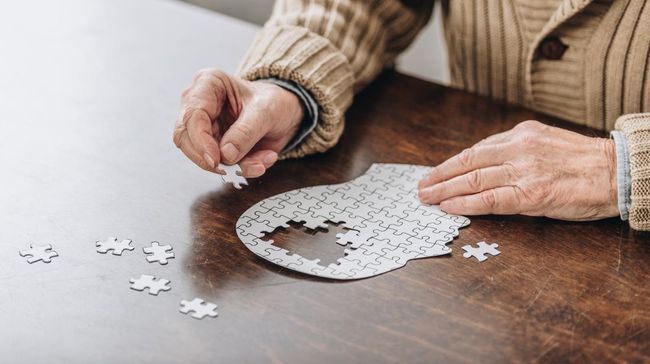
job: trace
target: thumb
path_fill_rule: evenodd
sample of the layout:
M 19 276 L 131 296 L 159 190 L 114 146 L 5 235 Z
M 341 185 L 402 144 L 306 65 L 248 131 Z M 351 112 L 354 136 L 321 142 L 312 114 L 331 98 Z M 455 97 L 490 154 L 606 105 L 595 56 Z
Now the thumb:
M 257 112 L 252 112 L 249 108 L 245 108 L 238 118 L 228 129 L 223 136 L 220 143 L 222 158 L 225 163 L 232 164 L 238 163 L 264 136 L 268 132 L 267 127 L 263 121 L 265 119 Z

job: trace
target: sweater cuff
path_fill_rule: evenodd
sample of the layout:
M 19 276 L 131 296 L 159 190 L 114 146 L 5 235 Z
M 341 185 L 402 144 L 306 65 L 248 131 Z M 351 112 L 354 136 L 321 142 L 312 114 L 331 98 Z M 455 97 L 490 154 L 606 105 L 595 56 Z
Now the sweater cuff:
M 258 81 L 271 83 L 281 87 L 295 94 L 301 101 L 305 114 L 298 131 L 291 141 L 285 146 L 282 152 L 284 154 L 292 150 L 304 140 L 315 128 L 318 122 L 318 117 L 319 113 L 317 104 L 313 97 L 302 87 L 290 81 L 282 80 L 275 78 L 269 78 L 267 79 L 261 79 Z
M 307 154 L 324 151 L 335 145 L 343 131 L 344 113 L 351 103 L 353 97 L 354 75 L 348 60 L 329 40 L 301 27 L 289 26 L 267 26 L 258 35 L 240 67 L 239 74 L 243 79 L 252 80 L 275 78 L 290 81 L 302 87 L 311 94 L 320 107 L 319 122 L 311 133 L 295 148 L 285 153 L 282 157 L 297 157 Z
M 633 229 L 646 231 L 650 230 L 650 113 L 641 113 L 639 114 L 629 114 L 619 117 L 616 123 L 616 129 L 621 131 L 624 134 L 627 146 L 630 169 L 631 183 L 630 192 L 629 221 L 630 225 Z
M 616 148 L 617 178 L 617 190 L 618 206 L 621 220 L 628 220 L 630 204 L 631 182 L 629 155 L 626 138 L 622 132 L 614 130 L 610 134 L 615 143 Z

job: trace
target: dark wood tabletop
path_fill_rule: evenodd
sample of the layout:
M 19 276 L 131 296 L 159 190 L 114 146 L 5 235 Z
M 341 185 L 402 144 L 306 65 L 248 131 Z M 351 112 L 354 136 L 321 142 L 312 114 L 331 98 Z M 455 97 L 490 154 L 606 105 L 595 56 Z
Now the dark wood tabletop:
M 3 362 L 93 362 L 328 363 L 437 362 L 650 362 L 650 237 L 631 230 L 617 218 L 584 224 L 539 218 L 491 216 L 474 217 L 451 245 L 452 255 L 411 261 L 403 268 L 373 278 L 346 282 L 321 279 L 287 270 L 255 256 L 237 238 L 234 225 L 241 212 L 264 198 L 300 187 L 344 182 L 362 174 L 373 162 L 434 165 L 489 135 L 509 129 L 522 120 L 532 119 L 595 136 L 601 133 L 528 111 L 392 72 L 387 72 L 358 96 L 347 117 L 347 129 L 338 146 L 325 154 L 281 162 L 239 192 L 191 164 L 173 145 L 171 137 L 180 91 L 199 67 L 214 65 L 232 71 L 256 28 L 231 19 L 168 1 L 67 1 L 34 3 L 0 6 L 0 44 L 4 44 L 0 61 L 0 187 L 0 257 L 0 356 Z M 274 234 L 275 243 L 327 263 L 341 256 L 344 248 L 333 242 L 338 228 L 315 233 L 293 228 Z M 197 320 L 178 312 L 180 300 L 200 297 L 219 305 L 219 317 Z M 171 280 L 172 290 L 155 296 L 129 289 L 129 278 L 148 273 Z M 463 258 L 461 246 L 484 240 L 499 243 L 502 254 L 481 263 Z M 165 266 L 147 263 L 141 249 L 152 241 L 172 244 L 177 257 Z M 31 244 L 52 244 L 59 254 L 50 264 L 29 264 L 17 253 Z M 110 236 L 132 240 L 136 250 L 117 256 L 97 254 L 94 243 Z

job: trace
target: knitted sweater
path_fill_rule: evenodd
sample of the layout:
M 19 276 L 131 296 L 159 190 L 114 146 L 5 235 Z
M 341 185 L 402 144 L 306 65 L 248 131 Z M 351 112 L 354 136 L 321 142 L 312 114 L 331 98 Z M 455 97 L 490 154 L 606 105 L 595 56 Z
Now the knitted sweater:
M 650 4 L 645 0 L 442 0 L 442 8 L 453 87 L 528 107 L 534 110 L 603 130 L 621 129 L 627 139 L 632 180 L 629 225 L 638 230 L 650 230 L 650 94 Z M 318 126 L 287 156 L 294 157 L 327 150 L 337 142 L 343 130 L 345 112 L 352 102 L 354 94 L 370 82 L 406 48 L 430 19 L 434 0 L 277 0 L 272 15 L 241 64 L 240 76 L 250 80 L 274 77 L 294 82 L 310 92 L 320 107 Z

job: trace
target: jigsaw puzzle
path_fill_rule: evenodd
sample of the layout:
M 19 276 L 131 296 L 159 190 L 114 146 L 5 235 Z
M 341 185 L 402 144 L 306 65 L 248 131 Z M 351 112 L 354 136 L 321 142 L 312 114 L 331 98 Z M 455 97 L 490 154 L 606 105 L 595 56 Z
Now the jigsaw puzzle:
M 113 255 L 121 256 L 124 250 L 134 250 L 134 247 L 130 245 L 132 241 L 127 239 L 126 240 L 118 241 L 118 239 L 114 237 L 110 237 L 104 241 L 97 241 L 96 244 L 97 249 L 95 250 L 99 253 L 104 254 L 111 250 Z
M 157 279 L 153 276 L 149 275 L 142 275 L 137 279 L 131 278 L 130 281 L 131 284 L 130 288 L 137 291 L 142 291 L 148 288 L 151 295 L 157 295 L 161 291 L 167 291 L 171 290 L 170 281 L 166 279 Z
M 232 184 L 236 189 L 242 189 L 241 185 L 248 185 L 247 181 L 242 175 L 242 170 L 238 164 L 232 165 L 225 165 L 220 163 L 218 166 L 218 170 L 222 171 L 225 174 L 221 175 L 223 182 Z
M 496 249 L 499 245 L 495 243 L 489 244 L 481 240 L 476 248 L 470 245 L 466 245 L 461 248 L 466 252 L 462 255 L 466 258 L 474 257 L 480 262 L 487 260 L 486 254 L 493 256 L 499 255 L 500 251 Z
M 160 245 L 158 241 L 153 241 L 150 247 L 144 247 L 143 252 L 147 255 L 146 260 L 150 263 L 157 262 L 163 265 L 167 264 L 169 259 L 175 258 L 175 254 L 170 250 L 174 250 L 171 245 Z
M 447 245 L 458 235 L 459 229 L 469 224 L 469 218 L 444 213 L 438 207 L 422 204 L 417 197 L 417 182 L 430 171 L 430 167 L 398 164 L 373 164 L 365 174 L 351 181 L 335 185 L 308 187 L 280 194 L 264 200 L 249 208 L 238 220 L 236 229 L 239 237 L 246 247 L 259 256 L 287 268 L 304 273 L 329 278 L 346 280 L 370 277 L 404 266 L 409 260 L 448 254 L 452 251 Z M 272 240 L 265 240 L 264 236 L 280 227 L 286 228 L 289 221 L 298 222 L 311 229 L 327 227 L 327 222 L 340 224 L 349 231 L 337 235 L 338 240 L 332 242 L 346 246 L 345 255 L 335 263 L 325 266 L 320 264 L 318 259 L 310 260 L 274 245 Z
M 181 307 L 179 310 L 181 313 L 186 314 L 193 312 L 191 316 L 197 319 L 202 319 L 206 316 L 215 317 L 219 316 L 215 308 L 219 307 L 215 304 L 207 302 L 199 298 L 195 298 L 191 301 L 182 300 L 180 303 Z
M 23 257 L 27 257 L 27 262 L 31 264 L 36 262 L 41 261 L 45 263 L 50 263 L 52 258 L 57 257 L 58 253 L 52 250 L 53 248 L 51 244 L 49 244 L 42 246 L 31 244 L 30 245 L 28 250 L 19 251 L 19 255 Z

